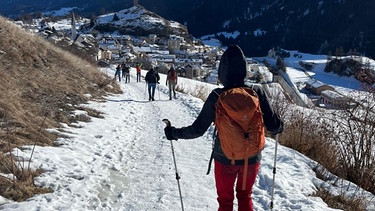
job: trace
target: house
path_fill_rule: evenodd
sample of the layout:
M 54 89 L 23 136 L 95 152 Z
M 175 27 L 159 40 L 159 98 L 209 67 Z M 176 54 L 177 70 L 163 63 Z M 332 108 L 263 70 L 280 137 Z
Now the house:
M 321 102 L 325 107 L 336 108 L 342 108 L 351 105 L 350 103 L 350 99 L 334 91 L 330 90 L 323 90 L 321 93 Z
M 112 52 L 109 50 L 103 50 L 105 51 L 101 51 L 100 54 L 100 59 L 109 60 L 113 59 L 112 58 Z
M 155 34 L 150 34 L 148 37 L 149 42 L 155 44 L 157 41 L 157 35 Z
M 190 65 L 185 66 L 184 71 L 185 69 L 185 77 L 188 78 L 192 79 L 201 76 L 202 69 L 195 65 L 193 66 L 189 64 Z
M 322 91 L 327 90 L 335 91 L 334 90 L 334 88 L 319 81 L 315 79 L 311 79 L 305 82 L 305 88 L 312 93 L 316 95 L 320 95 Z
M 181 46 L 181 45 L 184 41 L 184 39 L 182 37 L 174 35 L 170 35 L 170 37 L 167 42 L 168 49 L 171 51 L 178 50 L 180 50 Z
M 132 40 L 130 36 L 128 35 L 118 35 L 116 38 L 117 43 L 124 45 L 130 44 L 133 42 L 131 42 Z

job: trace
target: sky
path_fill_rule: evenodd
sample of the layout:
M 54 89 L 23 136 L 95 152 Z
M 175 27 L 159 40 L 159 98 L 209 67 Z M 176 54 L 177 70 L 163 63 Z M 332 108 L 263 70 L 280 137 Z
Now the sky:
M 119 82 L 123 94 L 113 94 L 106 96 L 105 102 L 91 101 L 83 106 L 103 112 L 104 118 L 92 118 L 91 123 L 80 122 L 70 127 L 62 123 L 63 131 L 51 127 L 50 131 L 59 133 L 65 137 L 57 140 L 59 147 L 36 147 L 32 158 L 31 167 L 46 171 L 35 179 L 35 184 L 53 189 L 53 193 L 37 195 L 23 202 L 16 202 L 0 197 L 0 210 L 29 211 L 69 210 L 132 211 L 167 210 L 182 210 L 177 181 L 175 177 L 176 171 L 180 176 L 181 193 L 184 209 L 190 211 L 217 210 L 218 206 L 213 171 L 208 176 L 206 173 L 212 147 L 212 127 L 201 137 L 189 140 L 170 141 L 165 138 L 163 129 L 165 125 L 161 120 L 167 117 L 175 127 L 188 126 L 196 119 L 204 103 L 201 99 L 193 97 L 196 87 L 203 86 L 209 92 L 218 86 L 179 77 L 179 86 L 184 88 L 186 93 L 177 93 L 177 99 L 169 100 L 168 91 L 165 85 L 166 76 L 162 74 L 155 96 L 155 101 L 148 101 L 145 81 L 136 83 L 135 68 L 131 68 L 131 83 Z M 358 191 L 356 186 L 345 180 L 337 180 L 333 174 L 332 181 L 323 181 L 316 177 L 312 169 L 316 163 L 298 152 L 278 144 L 276 160 L 276 175 L 273 174 L 276 140 L 267 137 L 260 169 L 253 190 L 253 202 L 256 210 L 269 210 L 272 192 L 273 176 L 275 176 L 274 193 L 273 201 L 275 210 L 307 210 L 311 211 L 332 210 L 319 198 L 311 196 L 319 187 L 326 187 L 331 193 L 338 194 L 345 190 L 347 194 L 361 195 L 368 199 L 368 210 L 375 210 L 375 196 L 365 191 Z M 31 155 L 32 145 L 13 150 L 18 155 L 28 159 Z M 287 70 L 291 81 L 305 80 L 299 71 L 291 67 Z M 354 82 L 347 83 L 348 78 L 344 78 L 343 86 L 336 86 L 346 91 Z M 114 76 L 115 66 L 101 70 Z M 318 66 L 313 72 L 323 78 L 324 73 Z M 303 59 L 317 59 L 312 55 L 304 54 Z M 82 115 L 84 111 L 78 110 L 72 115 Z M 342 81 L 337 77 L 332 81 L 327 78 L 326 82 Z M 293 58 L 288 61 L 293 64 Z M 238 205 L 235 200 L 235 210 Z M 143 70 L 143 77 L 147 71 Z

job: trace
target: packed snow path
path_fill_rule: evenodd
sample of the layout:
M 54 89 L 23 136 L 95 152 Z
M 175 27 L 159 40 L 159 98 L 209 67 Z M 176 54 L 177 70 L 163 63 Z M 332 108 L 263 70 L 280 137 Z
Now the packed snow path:
M 168 118 L 175 127 L 189 126 L 198 115 L 203 104 L 202 100 L 178 92 L 177 99 L 169 100 L 168 91 L 165 82 L 165 75 L 161 75 L 161 83 L 156 91 L 155 101 L 149 101 L 144 81 L 137 83 L 134 76 L 131 77 L 131 83 L 125 84 L 123 80 L 120 84 L 124 94 L 106 96 L 107 102 L 91 102 L 85 106 L 104 112 L 104 118 L 93 118 L 91 122 L 78 124 L 74 127 L 66 127 L 63 132 L 52 129 L 51 132 L 58 132 L 69 137 L 58 139 L 59 147 L 36 147 L 32 163 L 32 167 L 45 169 L 45 173 L 36 179 L 36 184 L 53 189 L 54 193 L 38 195 L 24 202 L 10 202 L 0 197 L 0 210 L 36 210 L 40 211 L 59 210 L 138 211 L 181 210 L 181 206 L 170 141 L 165 140 L 162 119 Z M 180 181 L 185 211 L 217 210 L 216 192 L 212 167 L 210 175 L 206 175 L 208 163 L 211 152 L 212 128 L 204 136 L 191 140 L 179 140 L 173 142 L 178 172 L 181 177 Z M 292 150 L 279 145 L 274 204 L 274 210 L 332 210 L 319 198 L 311 197 L 316 185 L 323 185 L 322 181 L 316 178 L 311 168 L 314 162 Z M 262 161 L 261 169 L 254 187 L 253 200 L 256 210 L 268 210 L 271 201 L 272 173 L 275 141 L 271 139 L 267 139 Z M 32 146 L 27 146 L 14 151 L 20 156 L 30 157 Z M 180 78 L 180 83 L 189 81 Z M 190 86 L 197 86 L 194 82 Z M 75 113 L 81 114 L 82 110 Z

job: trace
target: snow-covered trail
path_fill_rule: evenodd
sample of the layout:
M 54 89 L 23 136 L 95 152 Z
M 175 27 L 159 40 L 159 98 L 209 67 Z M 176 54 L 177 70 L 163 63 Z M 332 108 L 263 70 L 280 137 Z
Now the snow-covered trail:
M 109 103 L 116 110 L 117 116 L 113 121 L 112 135 L 110 139 L 118 141 L 118 145 L 108 146 L 108 150 L 113 150 L 121 157 L 115 169 L 118 170 L 111 184 L 120 182 L 121 187 L 115 195 L 121 194 L 121 198 L 125 200 L 113 203 L 118 209 L 129 210 L 137 210 L 141 205 L 146 210 L 174 210 L 180 206 L 180 202 L 170 141 L 165 139 L 163 129 L 165 125 L 161 120 L 168 117 L 174 122 L 192 122 L 200 111 L 194 112 L 188 105 L 192 103 L 179 100 L 168 100 L 167 90 L 165 86 L 159 86 L 155 94 L 156 101 L 150 102 L 146 100 L 145 83 L 132 82 L 127 84 L 120 83 L 124 94 L 107 98 Z M 180 177 L 180 181 L 184 204 L 189 204 L 190 210 L 212 210 L 216 206 L 215 191 L 212 175 L 204 177 L 210 154 L 211 142 L 202 137 L 202 140 L 184 141 L 174 142 L 175 156 Z M 203 194 L 211 190 L 212 195 L 205 196 L 198 190 L 204 190 Z M 207 205 L 206 197 L 212 201 L 211 207 Z M 132 77 L 130 81 L 136 81 Z M 124 177 L 127 182 L 123 183 Z M 183 173 L 189 171 L 188 175 Z M 207 185 L 200 187 L 203 183 Z M 112 196 L 109 200 L 116 198 Z
M 47 172 L 38 177 L 36 183 L 53 189 L 54 193 L 35 196 L 32 201 L 13 204 L 5 207 L 14 210 L 76 210 L 122 210 L 127 211 L 136 210 L 180 210 L 181 206 L 170 141 L 164 138 L 164 127 L 163 118 L 170 118 L 173 123 L 178 123 L 182 126 L 191 123 L 198 114 L 199 110 L 194 104 L 203 105 L 201 100 L 195 100 L 179 94 L 177 99 L 170 102 L 167 87 L 160 84 L 155 94 L 155 101 L 149 102 L 145 94 L 146 87 L 144 81 L 137 83 L 135 77 L 131 76 L 131 83 L 125 84 L 122 80 L 120 84 L 124 94 L 107 96 L 107 103 L 93 102 L 85 106 L 105 112 L 103 120 L 99 118 L 87 123 L 78 123 L 76 128 L 67 127 L 64 134 L 70 137 L 59 139 L 60 147 L 37 147 L 33 157 L 33 167 L 42 168 Z M 205 176 L 211 151 L 211 140 L 207 136 L 199 139 L 174 142 L 174 148 L 184 203 L 188 210 L 215 210 L 217 206 L 213 175 Z M 31 154 L 31 145 L 16 153 L 27 157 Z M 165 83 L 165 76 L 162 76 L 161 83 Z
M 165 139 L 162 118 L 168 118 L 175 127 L 189 126 L 198 115 L 203 104 L 201 100 L 179 92 L 176 99 L 170 101 L 165 83 L 165 75 L 160 74 L 161 78 L 159 88 L 156 92 L 155 101 L 148 102 L 144 81 L 137 83 L 134 76 L 131 77 L 131 83 L 125 84 L 123 80 L 120 84 L 123 94 L 106 96 L 107 102 L 92 102 L 82 105 L 103 112 L 104 118 L 94 118 L 89 123 L 79 122 L 73 127 L 65 126 L 64 131 L 52 129 L 50 130 L 66 136 L 58 140 L 59 147 L 36 147 L 31 166 L 46 171 L 34 181 L 38 185 L 51 188 L 53 193 L 37 195 L 24 202 L 9 202 L 0 197 L 0 210 L 31 211 L 84 211 L 88 210 L 103 211 L 168 211 L 181 210 L 180 199 L 173 160 L 171 142 Z M 317 178 L 312 168 L 317 164 L 296 151 L 279 145 L 278 150 L 274 200 L 274 210 L 307 210 L 311 211 L 332 210 L 319 198 L 310 196 L 320 186 L 329 186 L 333 192 L 339 193 L 348 183 L 344 181 L 340 186 L 332 185 Z M 183 140 L 173 141 L 184 206 L 186 211 L 217 210 L 216 191 L 212 166 L 210 175 L 206 175 L 212 144 L 212 127 L 203 136 L 192 140 Z M 273 139 L 267 138 L 260 169 L 253 191 L 253 202 L 256 210 L 269 210 L 273 175 L 272 170 L 274 166 L 275 143 Z M 27 159 L 31 156 L 32 146 L 25 146 L 20 149 L 15 149 L 14 153 Z M 179 79 L 179 83 L 195 87 L 198 83 L 186 79 Z M 347 193 L 357 194 L 357 187 L 351 186 Z M 374 202 L 370 201 L 370 210 L 374 207 Z M 200 82 L 198 86 L 209 86 Z M 77 116 L 84 111 L 76 111 Z M 234 209 L 237 210 L 236 199 Z

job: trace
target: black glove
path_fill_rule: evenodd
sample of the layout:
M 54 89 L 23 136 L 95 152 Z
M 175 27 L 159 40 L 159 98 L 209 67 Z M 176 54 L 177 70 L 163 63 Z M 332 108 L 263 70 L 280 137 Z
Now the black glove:
M 277 135 L 278 133 L 282 133 L 283 131 L 283 129 L 284 125 L 282 121 L 280 121 L 280 125 L 279 128 L 275 129 L 270 131 L 272 135 Z
M 167 139 L 170 140 L 179 140 L 173 136 L 173 132 L 176 128 L 172 126 L 168 126 L 164 128 L 164 131 Z

